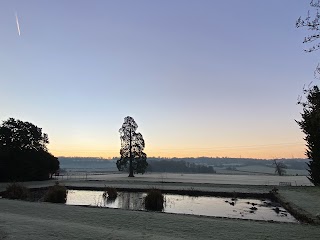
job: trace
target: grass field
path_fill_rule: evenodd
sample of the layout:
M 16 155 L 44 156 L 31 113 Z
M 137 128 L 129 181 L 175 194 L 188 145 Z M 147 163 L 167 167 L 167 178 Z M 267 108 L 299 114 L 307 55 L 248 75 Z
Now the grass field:
M 124 239 L 319 239 L 320 225 L 279 223 L 196 216 L 113 209 L 92 208 L 43 203 L 28 202 L 13 200 L 0 199 L 0 239 Z M 194 174 L 168 174 L 164 175 L 154 174 L 139 176 L 130 179 L 124 174 L 110 174 L 87 180 L 68 179 L 62 180 L 63 184 L 70 186 L 95 187 L 113 186 L 133 188 L 147 188 L 154 187 L 166 189 L 190 189 L 206 191 L 229 192 L 258 192 L 262 193 L 270 191 L 273 186 L 256 184 L 269 178 L 269 182 L 286 181 L 302 181 L 301 176 L 281 177 L 271 176 L 215 175 L 222 178 L 215 178 L 210 175 Z M 287 202 L 306 212 L 315 219 L 320 208 L 320 189 L 316 187 L 279 187 L 279 195 Z M 51 181 L 24 183 L 30 187 L 42 187 L 54 184 L 55 180 Z M 1 183 L 0 189 L 4 189 L 6 183 Z
M 215 167 L 215 171 L 216 170 L 218 174 L 234 174 L 257 175 L 266 174 L 271 175 L 275 175 L 275 171 L 274 167 L 267 166 L 261 165 L 252 165 L 248 166 L 242 166 L 236 167 L 236 170 L 229 170 L 224 167 L 223 168 Z M 286 175 L 297 175 L 304 176 L 308 175 L 308 173 L 306 169 L 304 170 L 290 169 L 286 169 Z

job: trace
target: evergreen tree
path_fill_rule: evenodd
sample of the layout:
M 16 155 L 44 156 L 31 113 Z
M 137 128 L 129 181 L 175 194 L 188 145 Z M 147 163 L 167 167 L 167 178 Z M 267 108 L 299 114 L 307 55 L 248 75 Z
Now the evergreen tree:
M 297 122 L 302 130 L 306 135 L 305 139 L 307 143 L 306 145 L 307 149 L 306 151 L 306 155 L 310 161 L 308 164 L 309 177 L 308 178 L 314 185 L 319 186 L 320 184 L 320 95 L 318 86 L 313 86 L 308 89 L 304 89 L 304 93 L 306 97 L 306 102 L 299 101 L 298 104 L 303 106 L 302 120 Z M 303 43 L 307 44 L 308 48 L 304 51 L 309 52 L 316 51 L 320 49 L 320 4 L 320 0 L 311 0 L 310 5 L 313 10 L 313 13 L 308 12 L 307 16 L 303 18 L 301 16 L 296 22 L 296 28 L 303 28 L 307 29 L 310 33 L 304 39 Z M 319 78 L 320 74 L 320 66 L 319 64 L 315 71 L 315 77 Z
M 145 145 L 144 139 L 140 133 L 136 133 L 138 126 L 132 117 L 128 116 L 124 120 L 123 126 L 119 129 L 121 142 L 121 147 L 120 152 L 121 158 L 117 162 L 117 167 L 119 171 L 129 171 L 129 177 L 134 177 L 134 173 L 144 173 L 148 165 L 147 160 L 147 155 L 143 152 Z
M 320 186 L 320 92 L 318 86 L 314 86 L 309 89 L 304 89 L 304 93 L 306 96 L 306 101 L 304 102 L 299 101 L 298 104 L 303 105 L 303 112 L 301 113 L 302 121 L 296 121 L 305 135 L 306 135 L 304 139 L 307 143 L 306 145 L 307 149 L 306 151 L 306 155 L 310 161 L 308 164 L 309 170 L 308 168 L 309 175 L 308 179 L 316 186 Z

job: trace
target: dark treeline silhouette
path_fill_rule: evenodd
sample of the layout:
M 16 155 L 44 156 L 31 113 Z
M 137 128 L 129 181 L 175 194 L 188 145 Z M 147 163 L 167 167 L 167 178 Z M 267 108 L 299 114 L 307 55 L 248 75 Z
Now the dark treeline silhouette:
M 215 173 L 215 171 L 212 166 L 207 166 L 200 164 L 190 163 L 182 160 L 176 161 L 161 160 L 155 161 L 150 161 L 149 159 L 149 166 L 147 167 L 147 171 L 150 172 L 161 172 L 182 173 Z
M 3 122 L 0 126 L 0 181 L 18 181 L 41 180 L 49 179 L 59 168 L 59 163 L 58 159 L 48 152 L 46 145 L 49 143 L 47 135 L 42 133 L 42 129 L 28 122 L 25 122 L 11 118 L 7 119 L 9 120 Z
M 171 162 L 176 162 L 183 161 L 187 163 L 199 165 L 210 166 L 214 168 L 227 168 L 231 169 L 242 166 L 267 166 L 271 168 L 274 168 L 273 164 L 274 160 L 284 163 L 288 169 L 305 170 L 307 166 L 308 159 L 272 159 L 268 160 L 264 159 L 234 158 L 203 157 L 197 158 L 170 158 L 152 157 L 148 157 L 148 163 L 155 166 L 154 162 L 164 161 L 169 162 L 167 165 Z M 61 168 L 67 170 L 95 171 L 103 172 L 104 171 L 116 171 L 117 169 L 115 164 L 119 157 L 116 157 L 109 159 L 90 157 L 59 157 L 60 165 Z M 146 169 L 149 171 L 153 169 Z
M 272 165 L 274 161 L 281 162 L 285 164 L 289 169 L 305 170 L 309 161 L 308 159 L 299 159 L 295 158 L 291 159 L 263 159 L 245 158 L 213 157 L 209 157 L 187 158 L 169 158 L 153 157 L 149 157 L 148 160 L 149 162 L 154 161 L 158 161 L 162 160 L 169 161 L 183 161 L 191 163 L 206 165 L 216 167 L 224 167 L 229 165 L 240 166 L 249 166 L 253 165 L 274 167 Z
M 59 168 L 59 163 L 58 159 L 51 154 L 45 151 L 39 150 L 40 151 L 24 150 L 14 151 L 11 149 L 0 147 L 0 181 L 18 181 L 41 180 L 45 180 L 52 176 Z

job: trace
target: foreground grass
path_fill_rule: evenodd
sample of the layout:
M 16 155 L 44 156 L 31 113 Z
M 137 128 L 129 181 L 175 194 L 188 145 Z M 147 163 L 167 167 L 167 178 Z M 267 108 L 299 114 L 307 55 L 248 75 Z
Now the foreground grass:
M 72 206 L 58 205 L 46 203 L 37 203 L 0 199 L 0 239 L 82 239 L 319 239 L 320 233 L 320 226 L 297 224 L 262 222 L 231 219 L 189 216 L 147 212 L 140 212 L 112 209 L 89 208 Z M 149 189 L 155 187 L 160 189 L 189 190 L 220 192 L 265 193 L 271 190 L 272 186 L 258 186 L 260 176 L 254 177 L 239 176 L 231 181 L 240 180 L 235 184 L 222 184 L 216 179 L 207 178 L 203 182 L 203 177 L 198 175 L 179 176 L 169 175 L 166 179 L 147 176 L 130 179 L 118 175 L 102 180 L 72 180 L 62 181 L 67 187 L 102 188 L 106 185 L 115 187 L 140 188 Z M 312 217 L 316 217 L 320 209 L 320 189 L 315 187 L 279 187 L 279 195 L 292 205 L 306 212 Z M 53 185 L 55 181 L 46 181 L 44 182 L 33 182 L 25 183 L 29 187 L 43 187 Z M 5 184 L 0 184 L 0 189 L 5 187 Z M 224 179 L 233 178 L 226 175 Z M 248 181 L 253 185 L 245 185 Z
M 279 194 L 281 198 L 284 202 L 288 202 L 293 208 L 307 216 L 308 218 L 312 219 L 319 224 L 320 222 L 320 187 L 290 187 L 286 188 L 280 189 Z
M 149 212 L 143 212 L 111 209 L 95 208 L 91 208 L 45 203 L 23 202 L 25 201 L 0 199 L 0 233 L 7 239 L 93 239 L 223 239 L 319 239 L 320 227 L 316 226 L 301 224 L 277 223 L 251 221 L 231 219 L 190 216 Z

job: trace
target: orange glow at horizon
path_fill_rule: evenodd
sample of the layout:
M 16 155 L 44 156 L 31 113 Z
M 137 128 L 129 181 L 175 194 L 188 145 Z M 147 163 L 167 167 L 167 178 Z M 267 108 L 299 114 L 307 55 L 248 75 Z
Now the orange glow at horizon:
M 305 147 L 303 144 L 299 144 L 295 143 L 297 144 L 279 145 L 275 144 L 271 145 L 233 147 L 201 148 L 180 148 L 172 149 L 168 148 L 164 149 L 160 148 L 146 148 L 145 151 L 148 157 L 166 157 L 171 158 L 175 157 L 179 158 L 190 157 L 222 157 L 245 158 L 271 159 L 278 158 L 305 158 Z M 60 149 L 49 149 L 50 152 L 56 156 L 73 157 L 98 157 L 107 158 L 107 159 L 119 156 L 119 148 L 94 149 L 86 148 L 80 148 Z

